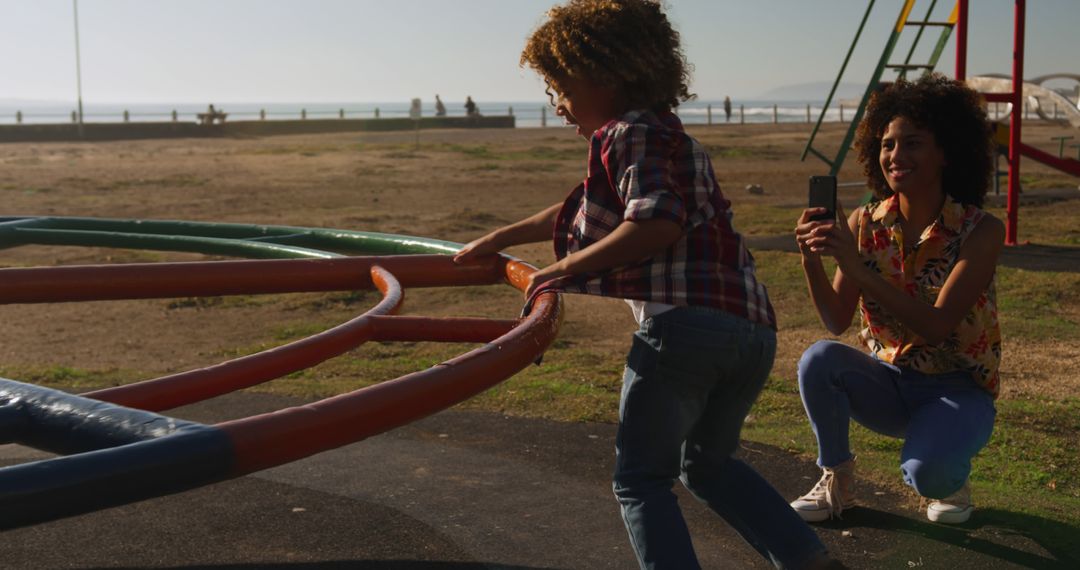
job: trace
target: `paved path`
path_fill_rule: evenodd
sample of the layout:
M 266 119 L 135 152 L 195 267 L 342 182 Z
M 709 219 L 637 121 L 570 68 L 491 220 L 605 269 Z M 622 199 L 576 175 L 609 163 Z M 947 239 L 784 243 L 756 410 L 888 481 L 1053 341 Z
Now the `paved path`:
M 258 474 L 188 492 L 0 534 L 0 568 L 164 568 L 347 568 L 443 570 L 476 569 L 627 569 L 635 567 L 609 486 L 615 426 L 604 424 L 574 424 L 506 417 L 489 413 L 449 411 L 377 437 Z M 850 512 L 842 522 L 819 526 L 818 533 L 837 556 L 852 568 L 1030 568 L 1077 567 L 1025 535 L 1022 526 L 982 510 L 973 526 L 957 529 L 928 523 L 910 506 L 908 497 L 862 485 L 859 493 L 870 505 Z M 680 494 L 702 563 L 707 568 L 767 568 L 764 562 L 715 516 L 684 493 Z M 799 495 L 818 477 L 815 466 L 774 448 L 746 443 L 742 455 L 787 496 Z M 294 399 L 239 393 L 179 410 L 172 415 L 210 423 L 294 405 Z M 0 463 L 15 463 L 40 454 L 18 446 L 0 446 Z

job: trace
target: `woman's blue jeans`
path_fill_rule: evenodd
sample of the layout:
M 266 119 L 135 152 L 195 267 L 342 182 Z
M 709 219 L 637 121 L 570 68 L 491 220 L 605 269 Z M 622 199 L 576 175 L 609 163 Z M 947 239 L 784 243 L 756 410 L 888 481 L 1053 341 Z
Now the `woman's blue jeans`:
M 924 497 L 943 498 L 959 490 L 967 479 L 971 469 L 971 459 L 989 442 L 996 413 L 991 395 L 977 385 L 967 372 L 930 375 L 886 363 L 856 348 L 833 341 L 818 341 L 804 353 L 799 363 L 799 385 L 804 405 L 819 446 L 818 465 L 832 468 L 853 457 L 849 443 L 849 423 L 851 419 L 878 433 L 904 439 L 900 462 L 903 480 Z
M 777 344 L 774 330 L 726 313 L 697 307 L 681 307 L 646 319 L 634 336 L 625 371 L 616 444 L 617 455 L 613 485 L 632 544 L 642 569 L 699 569 L 685 522 L 672 489 L 676 478 L 736 530 L 755 549 L 779 567 L 799 567 L 826 551 L 822 543 L 786 502 L 755 470 L 734 457 L 743 421 L 760 392 L 771 369 Z

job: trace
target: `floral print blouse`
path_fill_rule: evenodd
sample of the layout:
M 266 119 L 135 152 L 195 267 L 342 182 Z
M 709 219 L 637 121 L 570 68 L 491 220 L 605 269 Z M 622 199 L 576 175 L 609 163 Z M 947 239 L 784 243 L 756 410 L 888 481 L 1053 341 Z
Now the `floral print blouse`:
M 926 228 L 910 252 L 904 252 L 902 227 L 898 222 L 899 199 L 894 195 L 860 208 L 856 239 L 865 264 L 878 272 L 891 284 L 926 303 L 933 304 L 956 262 L 963 243 L 986 213 L 982 209 L 947 200 L 937 220 Z M 872 299 L 863 296 L 859 302 L 863 328 L 859 337 L 880 360 L 929 374 L 968 371 L 979 385 L 996 398 L 999 393 L 999 366 L 1001 355 L 1001 339 L 994 280 L 990 284 L 955 330 L 938 344 L 928 344 Z

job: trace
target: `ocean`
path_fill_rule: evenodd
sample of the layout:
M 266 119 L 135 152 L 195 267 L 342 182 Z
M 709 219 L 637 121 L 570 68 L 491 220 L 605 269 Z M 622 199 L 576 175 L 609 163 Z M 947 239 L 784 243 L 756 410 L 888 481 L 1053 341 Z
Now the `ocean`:
M 261 120 L 299 120 L 303 116 L 310 119 L 360 118 L 397 118 L 409 116 L 410 102 L 373 103 L 239 103 L 215 103 L 215 109 L 228 113 L 228 121 Z M 195 122 L 197 113 L 206 112 L 207 103 L 98 103 L 84 102 L 84 122 L 114 123 L 127 121 L 136 122 L 165 122 L 173 120 L 174 110 L 178 121 Z M 770 101 L 764 100 L 733 100 L 731 122 L 760 123 L 805 123 L 817 120 L 821 110 L 821 102 Z M 20 121 L 25 124 L 64 123 L 73 122 L 76 103 L 14 101 L 0 101 L 0 124 L 15 124 Z M 562 123 L 551 106 L 541 101 L 517 102 L 478 102 L 479 111 L 485 115 L 515 115 L 517 128 L 560 127 Z M 694 100 L 681 105 L 677 111 L 685 124 L 717 124 L 725 122 L 722 100 Z M 461 116 L 465 114 L 463 102 L 444 101 L 450 116 Z M 841 109 L 835 102 L 826 115 L 826 121 L 834 122 L 840 120 Z M 433 101 L 422 101 L 422 116 L 434 116 Z M 855 109 L 850 105 L 844 109 L 844 118 L 849 121 Z

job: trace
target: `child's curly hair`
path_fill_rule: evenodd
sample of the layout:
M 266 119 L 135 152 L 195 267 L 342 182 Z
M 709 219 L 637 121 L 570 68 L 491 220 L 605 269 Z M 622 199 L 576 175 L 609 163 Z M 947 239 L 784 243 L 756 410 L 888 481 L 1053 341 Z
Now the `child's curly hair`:
M 879 163 L 882 136 L 890 122 L 898 117 L 903 117 L 921 128 L 931 131 L 938 146 L 943 149 L 946 162 L 942 178 L 943 191 L 961 204 L 981 207 L 992 179 L 993 146 L 989 122 L 979 94 L 961 83 L 934 72 L 913 82 L 901 80 L 874 94 L 867 107 L 865 115 L 857 129 L 855 146 L 869 184 L 881 198 L 892 194 Z
M 547 14 L 548 18 L 528 39 L 519 61 L 522 66 L 529 66 L 543 76 L 548 87 L 559 91 L 558 81 L 567 77 L 584 78 L 596 84 L 617 87 L 624 110 L 647 109 L 659 112 L 672 109 L 696 96 L 688 91 L 690 68 L 681 49 L 679 35 L 671 26 L 659 2 L 648 0 L 569 0 L 566 4 L 553 7 Z

